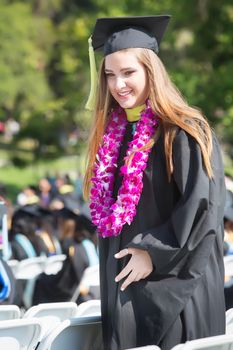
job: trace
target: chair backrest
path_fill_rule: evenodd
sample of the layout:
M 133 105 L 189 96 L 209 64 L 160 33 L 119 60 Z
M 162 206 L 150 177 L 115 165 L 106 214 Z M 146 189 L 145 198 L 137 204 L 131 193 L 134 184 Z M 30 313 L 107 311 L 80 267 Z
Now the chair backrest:
M 126 350 L 161 350 L 160 347 L 159 347 L 155 345 L 147 345 L 147 346 L 132 348 Z
M 16 339 L 19 342 L 21 350 L 34 350 L 37 345 L 41 335 L 42 329 L 40 321 L 37 319 L 16 319 L 12 320 L 0 321 L 0 338 L 4 337 L 8 337 Z
M 47 257 L 47 258 L 45 262 L 44 272 L 47 274 L 54 274 L 58 273 L 61 269 L 63 265 L 63 263 L 67 256 L 64 254 L 60 254 L 58 255 L 54 255 Z
M 102 334 L 101 319 L 99 316 L 94 316 L 92 317 L 84 317 L 72 318 L 64 321 L 49 334 L 46 338 L 42 339 L 41 343 L 38 345 L 37 350 L 62 350 L 66 349 L 73 350 L 103 350 L 102 338 Z
M 99 284 L 99 265 L 95 265 L 93 266 L 87 267 L 84 272 L 81 282 L 81 284 L 85 285 L 86 286 L 98 286 Z
M 203 350 L 201 349 L 210 350 L 233 350 L 233 334 L 226 334 L 218 336 L 210 337 L 209 337 L 188 341 L 184 344 L 180 344 L 172 348 L 171 350 Z
M 83 274 L 83 276 L 72 297 L 71 300 L 75 302 L 77 300 L 80 293 L 80 287 L 84 287 L 88 290 L 90 286 L 99 286 L 100 282 L 99 271 L 99 265 L 95 265 L 86 268 Z
M 16 305 L 0 305 L 0 320 L 5 320 L 16 319 L 20 318 L 20 310 L 18 306 Z
M 15 275 L 16 279 L 30 279 L 34 278 L 43 272 L 45 264 L 46 259 L 48 259 L 44 256 L 39 256 L 41 257 L 34 257 L 22 260 L 23 261 L 20 261 L 15 272 Z
M 0 337 L 0 349 L 3 350 L 20 350 L 20 344 L 18 340 L 12 337 Z
M 89 300 L 87 301 L 82 303 L 78 305 L 77 310 L 75 317 L 86 316 L 100 316 L 101 314 L 101 307 L 100 300 Z
M 233 308 L 231 308 L 227 310 L 226 313 L 226 323 L 227 325 L 231 323 L 233 323 Z
M 233 308 L 231 308 L 227 310 L 226 313 L 226 334 L 233 334 Z
M 8 260 L 6 261 L 9 267 L 10 267 L 13 274 L 14 275 L 17 269 L 19 262 L 18 260 L 14 259 L 10 260 Z
M 229 277 L 233 276 L 233 255 L 228 255 L 230 256 L 224 256 L 224 264 L 225 272 L 225 276 L 229 276 Z
M 40 341 L 45 337 L 56 327 L 63 321 L 70 318 L 75 316 L 78 308 L 77 304 L 73 302 L 58 302 L 56 303 L 44 303 L 33 306 L 27 310 L 23 316 L 23 318 L 39 318 L 41 322 L 42 327 L 42 331 L 41 336 L 39 340 Z
M 38 318 L 48 316 L 53 316 L 57 317 L 61 321 L 75 316 L 77 311 L 77 304 L 73 302 L 57 302 L 55 303 L 43 303 L 33 306 L 27 310 L 23 316 L 25 318 L 29 318 L 34 317 Z

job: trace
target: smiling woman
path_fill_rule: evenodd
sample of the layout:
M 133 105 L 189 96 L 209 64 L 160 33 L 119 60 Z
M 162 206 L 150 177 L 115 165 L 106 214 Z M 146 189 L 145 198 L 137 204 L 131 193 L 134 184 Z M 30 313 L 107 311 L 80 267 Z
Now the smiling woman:
M 223 213 L 225 194 L 223 170 L 219 145 L 206 120 L 200 111 L 188 105 L 170 79 L 158 56 L 159 46 L 170 16 L 160 16 L 97 19 L 92 37 L 94 49 L 103 49 L 104 57 L 100 71 L 93 127 L 90 139 L 88 157 L 89 161 L 85 179 L 85 194 L 90 194 L 92 222 L 96 225 L 99 236 L 101 303 L 103 334 L 105 350 L 117 350 L 153 344 L 159 345 L 162 350 L 168 350 L 177 344 L 188 340 L 225 333 L 224 277 L 223 258 Z
M 134 51 L 139 49 L 133 49 L 129 50 L 125 50 L 119 51 L 106 56 L 105 63 L 105 72 L 107 79 L 108 86 L 111 94 L 121 107 L 124 108 L 130 109 L 144 104 L 149 95 L 148 82 L 145 68 L 138 60 L 136 56 Z

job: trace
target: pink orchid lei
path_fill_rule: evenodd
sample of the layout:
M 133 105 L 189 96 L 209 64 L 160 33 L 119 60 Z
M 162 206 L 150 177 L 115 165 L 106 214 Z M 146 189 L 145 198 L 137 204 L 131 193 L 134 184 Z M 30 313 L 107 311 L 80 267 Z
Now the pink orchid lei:
M 122 184 L 118 192 L 116 201 L 112 197 L 114 185 L 115 175 L 120 148 L 125 132 L 127 122 L 125 111 L 120 107 L 113 111 L 105 132 L 102 145 L 99 149 L 96 158 L 94 166 L 93 176 L 91 180 L 92 185 L 90 196 L 91 203 L 90 208 L 93 223 L 97 226 L 97 230 L 100 236 L 104 237 L 115 236 L 119 235 L 125 222 L 130 225 L 136 213 L 136 207 L 140 198 L 143 186 L 143 172 L 147 165 L 150 149 L 134 152 L 138 149 L 144 146 L 152 137 L 158 125 L 158 118 L 152 110 L 148 101 L 147 106 L 141 113 L 141 117 L 137 124 L 133 139 L 129 144 L 125 159 L 135 152 L 131 163 L 120 168 L 120 173 L 123 177 Z

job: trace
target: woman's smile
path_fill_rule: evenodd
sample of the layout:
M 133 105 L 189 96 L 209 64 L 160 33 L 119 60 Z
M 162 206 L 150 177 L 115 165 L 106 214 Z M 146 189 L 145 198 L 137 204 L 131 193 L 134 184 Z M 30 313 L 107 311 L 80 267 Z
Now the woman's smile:
M 105 61 L 105 72 L 107 80 L 109 90 L 112 95 L 122 108 L 133 108 L 143 104 L 148 96 L 148 88 L 147 77 L 145 69 L 143 65 L 139 62 L 134 53 L 133 49 L 125 51 L 119 51 L 112 54 L 106 56 Z

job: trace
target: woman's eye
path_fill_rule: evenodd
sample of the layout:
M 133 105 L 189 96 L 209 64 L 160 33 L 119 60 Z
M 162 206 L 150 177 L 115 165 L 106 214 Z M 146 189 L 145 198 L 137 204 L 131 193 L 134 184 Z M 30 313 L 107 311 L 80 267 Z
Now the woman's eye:
M 114 74 L 112 73 L 105 73 L 106 77 L 109 78 L 114 76 Z
M 135 72 L 133 71 L 126 71 L 125 74 L 125 76 L 129 76 Z

